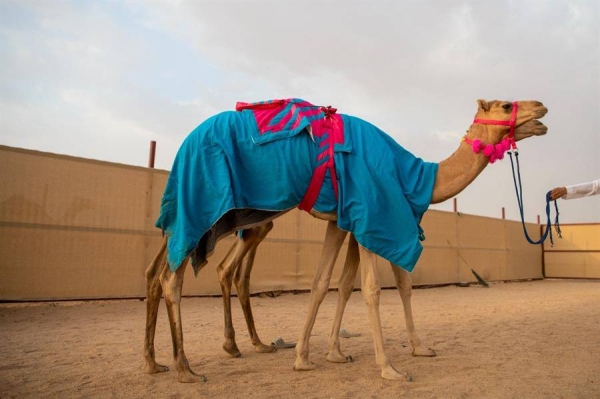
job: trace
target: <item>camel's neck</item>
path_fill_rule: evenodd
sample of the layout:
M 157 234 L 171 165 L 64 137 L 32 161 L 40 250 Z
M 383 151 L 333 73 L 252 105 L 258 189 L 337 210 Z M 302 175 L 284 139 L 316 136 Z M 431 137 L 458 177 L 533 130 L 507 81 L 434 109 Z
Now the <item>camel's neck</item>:
M 466 188 L 483 170 L 487 166 L 489 161 L 487 157 L 480 153 L 476 155 L 472 150 L 471 146 L 463 142 L 455 152 L 448 158 L 440 162 L 433 190 L 431 202 L 433 204 L 442 202 L 455 196 Z M 488 136 L 486 126 L 478 125 L 472 125 L 466 137 L 473 139 L 477 138 L 486 143 L 492 144 Z

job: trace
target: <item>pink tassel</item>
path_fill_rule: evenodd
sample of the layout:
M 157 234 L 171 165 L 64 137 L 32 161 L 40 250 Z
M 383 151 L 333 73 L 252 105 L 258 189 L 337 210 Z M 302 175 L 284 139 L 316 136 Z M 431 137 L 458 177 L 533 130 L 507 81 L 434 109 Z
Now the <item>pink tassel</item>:
M 489 158 L 489 162 L 493 163 L 498 160 L 502 160 L 504 158 L 504 154 L 511 149 L 511 145 L 514 145 L 514 139 L 508 138 L 503 139 L 501 142 L 494 145 L 485 145 L 478 139 L 471 141 L 465 138 L 463 140 L 467 141 L 472 147 L 473 152 L 477 154 L 481 152 L 487 157 Z
M 494 146 L 492 145 L 486 145 L 483 150 L 483 154 L 488 157 L 490 157 L 494 152 Z
M 481 140 L 477 139 L 472 142 L 472 146 L 473 152 L 477 154 L 480 152 L 481 148 Z

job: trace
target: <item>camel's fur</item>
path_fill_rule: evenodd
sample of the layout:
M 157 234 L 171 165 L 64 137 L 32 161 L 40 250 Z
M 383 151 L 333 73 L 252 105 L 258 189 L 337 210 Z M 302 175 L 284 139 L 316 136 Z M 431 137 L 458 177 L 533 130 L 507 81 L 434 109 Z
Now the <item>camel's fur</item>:
M 335 362 L 346 362 L 348 358 L 340 352 L 338 334 L 345 305 L 353 289 L 354 280 L 359 263 L 361 267 L 361 290 L 367 304 L 372 325 L 376 359 L 383 378 L 393 380 L 411 379 L 410 374 L 398 372 L 392 365 L 385 351 L 379 312 L 379 300 L 380 286 L 375 262 L 376 255 L 358 244 L 351 235 L 344 267 L 340 280 L 338 304 L 330 338 L 328 360 Z M 146 372 L 151 373 L 166 371 L 167 367 L 156 364 L 153 344 L 157 312 L 160 296 L 164 293 L 171 328 L 175 361 L 181 383 L 201 381 L 204 377 L 195 374 L 190 368 L 184 352 L 179 306 L 184 273 L 187 263 L 182 264 L 175 272 L 171 272 L 166 263 L 166 242 L 160 251 L 146 272 L 148 303 L 144 355 L 146 359 Z M 255 331 L 248 296 L 249 277 L 256 248 L 272 227 L 269 221 L 268 225 L 258 226 L 246 231 L 245 239 L 237 241 L 218 268 L 225 303 L 225 350 L 233 355 L 239 355 L 231 322 L 230 289 L 233 275 L 253 342 L 258 351 L 267 352 L 272 350 L 262 344 Z M 296 349 L 297 353 L 294 369 L 299 370 L 311 370 L 317 367 L 308 360 L 310 335 L 319 307 L 328 289 L 333 267 L 347 233 L 337 228 L 335 215 L 311 211 L 312 216 L 328 221 L 327 231 L 318 268 L 312 284 L 308 315 Z M 439 203 L 456 195 L 475 179 L 488 164 L 488 160 L 481 154 L 474 154 L 468 145 L 461 143 L 457 151 L 440 163 L 434 186 L 431 203 Z M 415 356 L 436 356 L 434 351 L 422 346 L 415 332 L 410 301 L 412 288 L 409 274 L 401 268 L 391 264 L 403 304 L 407 330 Z M 532 136 L 546 134 L 546 127 L 536 119 L 543 117 L 548 110 L 538 101 L 520 101 L 516 124 L 515 137 L 516 141 Z M 490 144 L 499 143 L 508 133 L 508 126 L 472 124 L 466 136 Z M 499 101 L 487 102 L 479 99 L 476 118 L 486 119 L 509 120 L 512 103 Z M 245 266 L 240 267 L 246 254 L 250 255 Z

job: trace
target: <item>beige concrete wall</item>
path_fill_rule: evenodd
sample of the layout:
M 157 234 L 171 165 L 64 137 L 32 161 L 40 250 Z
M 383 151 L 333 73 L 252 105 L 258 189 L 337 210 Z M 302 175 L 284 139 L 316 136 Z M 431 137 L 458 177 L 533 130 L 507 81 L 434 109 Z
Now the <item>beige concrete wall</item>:
M 561 225 L 562 239 L 556 237 L 554 248 L 546 244 L 544 254 L 544 264 L 545 276 L 551 278 L 600 278 L 600 224 L 580 224 L 576 225 Z
M 0 300 L 16 300 L 145 297 L 144 271 L 160 246 L 161 234 L 153 225 L 157 217 L 161 198 L 168 172 L 0 146 Z M 424 252 L 412 275 L 414 284 L 425 285 L 475 281 L 470 269 L 476 270 L 483 278 L 491 281 L 542 277 L 542 247 L 529 245 L 523 237 L 520 223 L 439 211 L 428 211 L 423 221 L 426 237 Z M 251 282 L 252 292 L 309 289 L 318 261 L 327 224 L 295 209 L 274 222 L 275 227 L 258 251 Z M 215 267 L 231 245 L 233 236 L 222 241 L 206 267 L 194 278 L 193 271 L 188 268 L 184 286 L 184 295 L 211 295 L 220 293 Z M 378 258 L 382 286 L 393 286 L 393 276 L 388 263 Z M 330 285 L 336 288 L 346 249 L 344 245 Z M 531 235 L 539 238 L 539 225 L 527 225 Z
M 32 299 L 98 297 L 123 297 L 140 295 L 144 288 L 143 273 L 161 239 L 161 233 L 152 227 L 168 172 L 11 148 L 0 146 L 0 299 Z

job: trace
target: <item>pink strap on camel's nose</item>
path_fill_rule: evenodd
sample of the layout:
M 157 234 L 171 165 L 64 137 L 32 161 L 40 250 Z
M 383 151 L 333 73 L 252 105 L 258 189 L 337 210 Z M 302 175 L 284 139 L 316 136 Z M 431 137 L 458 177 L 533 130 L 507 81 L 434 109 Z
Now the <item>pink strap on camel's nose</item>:
M 513 102 L 513 107 L 510 120 L 502 120 L 482 119 L 476 118 L 474 119 L 474 123 L 483 124 L 496 125 L 515 126 L 516 120 L 517 111 L 518 107 L 517 101 Z

